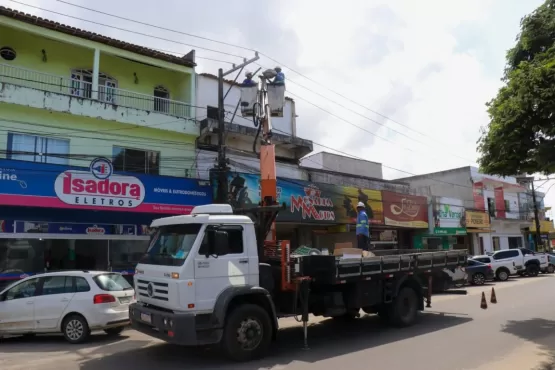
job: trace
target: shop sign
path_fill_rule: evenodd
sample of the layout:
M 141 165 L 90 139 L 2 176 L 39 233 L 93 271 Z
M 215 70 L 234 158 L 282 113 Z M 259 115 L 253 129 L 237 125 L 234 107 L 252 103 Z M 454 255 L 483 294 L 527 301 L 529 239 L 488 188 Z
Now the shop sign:
M 485 212 L 466 211 L 466 228 L 490 228 L 490 221 L 489 214 Z
M 382 196 L 385 224 L 392 226 L 397 226 L 415 228 L 428 228 L 428 203 L 426 197 L 395 193 L 387 191 L 382 191 Z
M 546 233 L 546 234 L 555 232 L 555 229 L 552 221 L 542 220 L 540 220 L 540 232 L 542 233 Z M 536 227 L 535 222 L 532 222 L 532 224 L 530 227 L 530 232 L 536 232 Z
M 279 178 L 277 182 L 277 202 L 286 204 L 286 210 L 280 212 L 277 217 L 277 221 L 286 222 L 300 222 L 330 224 L 352 224 L 356 222 L 357 215 L 356 206 L 359 201 L 365 203 L 371 224 L 383 225 L 383 209 L 380 191 L 345 187 L 329 184 L 313 183 L 300 180 Z M 234 207 L 243 208 L 254 207 L 261 201 L 260 188 L 260 178 L 258 174 L 230 173 L 228 179 L 228 191 L 230 202 Z
M 142 225 L 137 225 L 125 224 L 121 225 L 103 224 L 72 223 L 50 222 L 40 222 L 12 220 L 0 220 L 0 224 L 4 225 L 0 228 L 0 232 L 3 233 L 55 234 L 76 235 L 149 235 L 142 232 Z
M 435 227 L 434 230 L 434 234 L 439 235 L 466 235 L 467 233 L 465 228 L 454 228 L 444 227 L 446 228 L 439 227 Z
M 173 177 L 141 174 L 119 173 L 115 171 L 110 160 L 105 158 L 97 158 L 92 161 L 88 168 L 9 160 L 0 160 L 0 205 L 76 209 L 116 211 L 165 214 L 188 214 L 194 206 L 211 203 L 212 199 L 211 189 L 208 181 Z

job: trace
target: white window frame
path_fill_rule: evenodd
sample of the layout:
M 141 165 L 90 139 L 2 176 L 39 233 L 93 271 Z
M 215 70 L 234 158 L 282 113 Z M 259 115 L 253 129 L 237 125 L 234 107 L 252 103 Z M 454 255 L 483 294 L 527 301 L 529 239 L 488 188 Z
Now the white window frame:
M 84 69 L 75 69 L 71 71 L 71 81 L 70 94 L 76 96 L 92 99 L 92 78 L 93 74 L 92 70 Z M 118 84 L 116 79 L 104 73 L 99 73 L 98 94 L 98 100 L 109 103 L 114 104 L 116 103 L 116 96 L 115 89 L 117 89 Z M 91 82 L 84 79 L 89 78 Z
M 10 151 L 8 154 L 8 159 L 28 161 L 36 163 L 43 163 L 65 165 L 69 165 L 70 145 L 70 139 L 56 137 L 36 135 L 31 133 L 19 132 L 8 132 L 8 144 Z M 33 151 L 24 154 L 22 153 L 13 153 L 14 149 L 14 137 L 17 135 L 24 136 L 29 138 L 33 138 L 35 142 Z M 67 144 L 67 153 L 48 153 L 48 143 L 50 140 L 54 140 L 63 142 Z M 18 156 L 31 157 L 34 159 L 30 160 L 17 158 Z M 56 156 L 56 154 L 62 155 L 64 154 L 68 155 L 65 158 Z M 50 158 L 57 158 L 54 162 L 47 160 Z

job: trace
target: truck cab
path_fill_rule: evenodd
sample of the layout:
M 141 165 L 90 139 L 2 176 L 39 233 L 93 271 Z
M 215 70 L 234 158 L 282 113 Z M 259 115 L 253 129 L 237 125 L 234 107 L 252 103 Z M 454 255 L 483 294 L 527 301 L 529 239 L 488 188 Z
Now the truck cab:
M 233 214 L 232 207 L 223 203 L 196 207 L 191 214 L 164 218 L 153 221 L 151 226 L 156 229 L 147 251 L 137 266 L 134 281 L 138 302 L 130 307 L 130 316 L 133 328 L 172 343 L 184 345 L 198 345 L 220 343 L 223 333 L 224 316 L 229 305 L 236 296 L 248 296 L 255 300 L 262 300 L 264 305 L 272 305 L 268 291 L 259 287 L 259 266 L 255 231 L 253 221 L 247 216 Z

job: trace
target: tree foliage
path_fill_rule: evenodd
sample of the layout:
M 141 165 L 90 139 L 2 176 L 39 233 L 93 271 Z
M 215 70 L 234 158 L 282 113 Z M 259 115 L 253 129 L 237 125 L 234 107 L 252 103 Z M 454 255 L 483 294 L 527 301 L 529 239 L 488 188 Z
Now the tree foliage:
M 496 97 L 486 104 L 490 118 L 490 123 L 478 142 L 480 157 L 478 161 L 483 172 L 503 176 L 538 173 L 550 174 L 555 173 L 555 0 L 547 0 L 543 5 L 521 20 L 521 31 L 517 38 L 517 44 L 507 52 L 507 64 L 503 80 L 505 84 L 499 91 Z

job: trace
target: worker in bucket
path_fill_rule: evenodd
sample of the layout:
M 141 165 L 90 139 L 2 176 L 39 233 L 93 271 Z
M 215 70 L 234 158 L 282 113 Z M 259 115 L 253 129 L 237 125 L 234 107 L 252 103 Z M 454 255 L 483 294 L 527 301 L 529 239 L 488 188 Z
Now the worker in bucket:
M 278 66 L 274 68 L 276 75 L 272 82 L 273 85 L 284 85 L 285 83 L 285 76 L 281 69 L 282 68 Z
M 358 202 L 357 207 L 357 216 L 356 229 L 356 233 L 358 248 L 364 250 L 368 251 L 369 247 L 369 219 L 367 215 L 365 206 L 363 202 Z
M 242 86 L 249 87 L 251 87 L 256 86 L 256 82 L 252 79 L 253 75 L 251 72 L 247 72 L 245 76 L 246 76 L 245 80 L 243 81 Z

